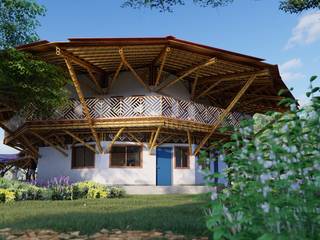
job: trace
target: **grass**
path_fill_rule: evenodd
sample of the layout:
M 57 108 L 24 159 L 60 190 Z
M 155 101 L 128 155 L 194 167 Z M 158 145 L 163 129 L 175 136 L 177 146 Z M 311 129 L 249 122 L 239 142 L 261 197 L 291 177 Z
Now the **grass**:
M 134 230 L 150 230 L 171 231 L 178 234 L 183 234 L 189 236 L 207 236 L 207 231 L 205 226 L 204 209 L 206 202 L 204 196 L 186 195 L 156 195 L 152 196 L 130 196 L 120 199 L 108 199 L 61 201 L 23 201 L 10 204 L 0 204 L 0 228 L 4 228 L 8 227 L 15 230 L 34 229 L 52 229 L 60 232 L 73 231 L 79 231 L 83 234 L 92 234 L 104 228 L 109 229 Z

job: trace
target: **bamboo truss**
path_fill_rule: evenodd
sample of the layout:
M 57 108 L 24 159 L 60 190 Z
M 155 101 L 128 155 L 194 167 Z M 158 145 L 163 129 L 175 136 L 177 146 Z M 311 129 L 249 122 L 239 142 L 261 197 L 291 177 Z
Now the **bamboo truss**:
M 69 143 L 73 144 L 80 143 L 92 151 L 103 153 L 109 149 L 103 150 L 100 141 L 109 141 L 113 144 L 117 139 L 135 142 L 142 145 L 146 142 L 151 152 L 156 147 L 167 141 L 189 144 L 189 154 L 197 154 L 204 145 L 213 138 L 228 138 L 230 133 L 220 134 L 215 130 L 221 125 L 227 125 L 238 126 L 241 119 L 251 117 L 254 112 L 265 112 L 271 110 L 281 110 L 275 103 L 281 99 L 276 92 L 285 87 L 278 72 L 277 67 L 266 63 L 261 59 L 188 42 L 171 37 L 144 39 L 139 38 L 129 39 L 72 39 L 68 42 L 58 43 L 38 43 L 20 48 L 21 50 L 28 51 L 47 62 L 64 67 L 68 70 L 79 99 L 71 100 L 71 106 L 57 110 L 49 119 L 37 119 L 31 110 L 25 114 L 25 122 L 13 130 L 6 129 L 5 143 L 9 144 L 19 149 L 26 149 L 37 159 L 38 148 L 43 143 L 54 147 L 59 151 Z M 146 93 L 146 96 L 110 97 L 102 94 L 108 93 L 118 79 L 122 71 L 130 72 L 138 83 L 148 91 L 153 90 L 155 94 Z M 191 101 L 176 98 L 171 96 L 155 93 L 166 89 L 178 82 L 189 92 Z M 95 93 L 89 98 L 85 98 L 77 76 L 78 72 L 87 74 L 91 82 L 84 82 L 84 87 L 90 87 Z M 107 89 L 102 88 L 101 79 L 105 76 L 111 76 Z M 74 108 L 80 104 L 83 112 L 79 115 Z M 11 106 L 4 106 L 0 111 L 0 115 L 8 110 Z M 95 141 L 97 146 L 97 150 L 87 143 Z M 199 144 L 193 153 L 192 144 Z M 44 137 L 48 132 L 55 134 Z
M 241 89 L 232 101 L 219 117 L 217 121 L 215 122 L 210 131 L 202 141 L 197 147 L 194 153 L 194 155 L 197 155 L 201 149 L 206 143 L 215 131 L 220 125 L 224 120 L 246 91 L 257 77 L 256 75 L 252 75 L 246 83 Z

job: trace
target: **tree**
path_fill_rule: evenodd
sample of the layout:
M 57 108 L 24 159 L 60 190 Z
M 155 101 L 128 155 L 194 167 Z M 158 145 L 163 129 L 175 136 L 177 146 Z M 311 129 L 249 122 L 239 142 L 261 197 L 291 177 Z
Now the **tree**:
M 172 11 L 174 6 L 186 4 L 184 0 L 125 0 L 123 4 L 124 7 L 128 7 L 137 8 L 145 7 L 153 9 L 158 9 L 163 12 L 168 11 Z M 279 8 L 283 11 L 291 13 L 299 13 L 305 10 L 312 9 L 320 9 L 320 0 L 281 0 L 280 3 Z M 225 6 L 234 2 L 234 0 L 193 0 L 194 3 L 199 5 L 203 7 L 211 6 L 212 7 L 218 7 Z
M 12 49 L 9 49 L 0 53 L 0 102 L 16 110 L 20 110 L 26 108 L 33 107 L 37 109 L 37 114 L 47 116 L 54 112 L 51 110 L 58 108 L 66 103 L 68 99 L 68 92 L 64 87 L 67 83 L 68 79 L 66 73 L 60 68 L 54 65 L 45 62 L 36 58 L 30 54 Z
M 37 3 L 33 0 L 0 0 L 0 50 L 0 79 L 0 105 L 5 106 L 0 112 L 0 121 L 6 120 L 15 112 L 30 107 L 36 108 L 39 115 L 47 115 L 53 113 L 52 109 L 54 109 L 66 103 L 68 98 L 68 93 L 64 87 L 68 81 L 67 76 L 63 70 L 56 66 L 40 60 L 30 54 L 19 51 L 13 47 L 23 44 L 31 43 L 39 39 L 36 29 L 39 25 L 38 17 L 45 14 L 45 8 Z
M 33 42 L 39 39 L 39 38 L 35 30 L 39 25 L 38 16 L 44 16 L 46 11 L 44 6 L 38 4 L 32 0 L 0 0 L 0 48 L 5 48 L 14 47 L 19 45 Z

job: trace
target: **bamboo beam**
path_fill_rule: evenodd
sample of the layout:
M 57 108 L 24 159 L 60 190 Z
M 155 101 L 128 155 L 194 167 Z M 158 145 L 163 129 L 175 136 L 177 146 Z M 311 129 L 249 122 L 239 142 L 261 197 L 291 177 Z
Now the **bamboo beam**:
M 161 128 L 161 126 L 158 127 L 152 142 L 150 148 L 150 153 L 152 151 L 156 143 L 156 141 L 160 132 Z
M 80 101 L 87 121 L 90 129 L 95 140 L 97 144 L 99 152 L 101 153 L 103 152 L 101 144 L 97 134 L 94 128 L 93 127 L 93 122 L 91 118 L 89 109 L 85 101 L 85 99 L 82 91 L 76 74 L 69 59 L 65 57 L 65 61 L 70 74 L 72 80 L 74 85 Z
M 192 85 L 191 96 L 191 100 L 194 100 L 195 96 L 196 88 L 198 81 L 199 75 L 197 71 L 196 76 Z
M 55 145 L 40 135 L 32 131 L 29 131 L 30 133 L 36 137 L 37 137 L 43 141 L 45 143 L 54 148 L 65 156 L 67 157 L 69 155 L 60 147 Z
M 85 142 L 80 138 L 72 133 L 66 130 L 64 132 L 70 136 L 74 139 L 82 144 L 86 147 L 93 152 L 98 154 L 98 153 L 95 148 L 94 148 L 90 145 Z
M 36 148 L 30 143 L 29 139 L 28 139 L 23 135 L 21 135 L 22 140 L 25 144 L 25 146 L 26 144 L 28 149 L 29 147 L 29 151 L 31 151 L 36 157 L 38 154 L 38 152 Z
M 146 90 L 150 91 L 150 88 L 149 87 L 143 80 L 136 72 L 132 67 L 127 61 L 125 57 L 124 52 L 122 48 L 120 48 L 119 51 L 120 56 L 123 63 L 132 73 L 134 76 L 138 81 L 138 82 L 142 84 Z
M 192 153 L 192 139 L 190 131 L 188 129 L 187 134 L 188 139 L 189 151 L 189 155 L 192 155 L 193 151 Z
M 154 137 L 155 132 L 153 131 L 152 130 L 150 137 L 150 139 L 148 143 L 148 144 L 149 149 L 151 145 Z
M 211 90 L 220 84 L 223 80 L 220 80 L 214 83 L 203 92 L 198 95 L 199 96 L 194 97 L 194 101 L 195 100 L 210 93 Z
M 161 76 L 165 63 L 168 53 L 171 51 L 170 47 L 166 47 L 162 58 L 162 62 L 160 68 L 156 79 L 155 86 L 157 86 L 159 84 Z
M 232 101 L 228 106 L 222 113 L 217 120 L 213 125 L 210 131 L 207 135 L 201 142 L 196 149 L 194 153 L 194 155 L 197 155 L 201 149 L 209 139 L 215 131 L 217 129 L 227 116 L 239 100 L 250 86 L 256 78 L 256 75 L 252 75 L 246 83 L 238 93 Z
M 239 83 L 233 84 L 229 86 L 223 87 L 225 88 L 221 88 L 208 92 L 210 93 L 206 93 L 209 94 L 220 93 L 230 89 L 234 88 L 238 86 L 240 86 L 244 83 L 240 82 Z
M 116 70 L 116 71 L 108 87 L 107 93 L 108 92 L 111 90 L 113 84 L 116 80 L 117 79 L 124 64 L 123 65 L 123 61 L 121 61 L 117 69 Z
M 131 137 L 138 143 L 141 145 L 143 145 L 143 143 L 138 139 L 137 139 L 135 135 L 130 132 L 126 133 Z
M 188 70 L 183 74 L 179 77 L 173 80 L 168 83 L 166 83 L 162 86 L 161 86 L 156 90 L 159 91 L 172 85 L 183 79 L 191 74 L 196 71 L 204 67 L 210 66 L 211 65 L 217 62 L 215 58 L 211 58 L 210 60 L 206 61 L 206 62 L 199 65 Z
M 173 136 L 168 136 L 165 138 L 160 142 L 153 147 L 157 147 L 161 145 Z
M 104 152 L 104 154 L 107 149 L 110 153 L 112 146 L 115 142 L 120 136 L 124 130 L 126 128 L 120 128 L 119 130 L 112 140 L 110 144 L 106 149 Z
M 241 73 L 236 73 L 220 75 L 217 76 L 207 77 L 199 79 L 199 84 L 205 84 L 209 83 L 213 81 L 220 81 L 218 80 L 228 81 L 239 80 L 239 78 L 248 78 L 253 75 L 261 76 L 262 75 L 266 75 L 270 74 L 269 70 L 267 69 L 262 69 L 264 70 L 253 71 Z
M 88 68 L 87 70 L 91 79 L 94 83 L 98 89 L 100 93 L 103 93 L 103 90 L 100 85 L 96 77 L 92 71 L 90 71 L 92 70 Z

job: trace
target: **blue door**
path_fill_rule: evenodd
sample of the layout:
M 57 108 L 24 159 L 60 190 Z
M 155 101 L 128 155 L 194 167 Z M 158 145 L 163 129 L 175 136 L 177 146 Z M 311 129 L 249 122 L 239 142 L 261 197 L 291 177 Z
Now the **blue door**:
M 156 151 L 156 185 L 161 186 L 170 186 L 172 183 L 172 179 L 171 181 L 172 175 L 172 148 L 168 147 L 158 147 Z

